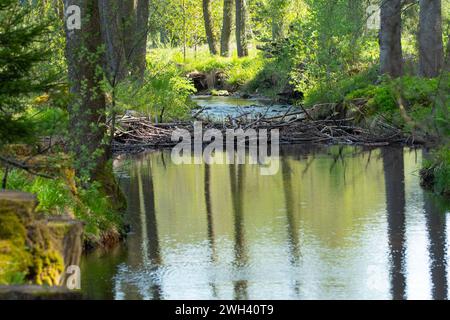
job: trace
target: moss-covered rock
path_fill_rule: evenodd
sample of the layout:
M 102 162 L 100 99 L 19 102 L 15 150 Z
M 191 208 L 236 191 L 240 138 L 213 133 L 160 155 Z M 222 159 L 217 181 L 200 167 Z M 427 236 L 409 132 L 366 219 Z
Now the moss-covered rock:
M 36 197 L 28 193 L 6 191 L 0 193 L 0 284 L 13 284 L 26 282 L 41 285 L 55 286 L 63 283 L 65 268 L 69 265 L 74 264 L 78 265 L 81 254 L 82 233 L 83 229 L 82 223 L 68 218 L 51 218 L 39 217 L 34 211 L 37 205 Z
M 17 283 L 23 281 L 28 272 L 28 269 L 31 264 L 32 258 L 31 254 L 27 248 L 27 231 L 26 226 L 28 221 L 31 221 L 32 213 L 36 205 L 36 199 L 28 194 L 16 192 L 0 192 L 0 284 Z

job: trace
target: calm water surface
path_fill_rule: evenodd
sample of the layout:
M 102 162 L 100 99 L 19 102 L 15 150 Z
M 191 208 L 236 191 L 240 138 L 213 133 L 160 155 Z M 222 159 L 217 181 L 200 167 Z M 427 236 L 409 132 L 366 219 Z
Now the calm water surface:
M 229 117 L 244 117 L 247 119 L 255 119 L 262 116 L 267 118 L 291 113 L 298 110 L 288 105 L 273 104 L 270 100 L 254 98 L 250 99 L 245 99 L 237 97 L 200 96 L 193 96 L 191 99 L 203 110 L 198 117 L 200 119 L 205 119 L 217 121 L 221 121 L 225 120 Z M 193 110 L 194 115 L 199 110 Z
M 170 159 L 170 152 L 155 152 L 120 158 L 116 162 L 116 168 L 129 203 L 128 219 L 131 226 L 131 232 L 125 244 L 105 253 L 96 252 L 85 257 L 82 266 L 82 286 L 87 297 L 102 299 L 399 299 L 444 299 L 448 297 L 448 252 L 449 214 L 438 201 L 420 188 L 418 173 L 424 152 L 390 148 L 369 151 L 348 147 L 334 147 L 313 149 L 297 146 L 282 149 L 279 173 L 273 176 L 262 176 L 257 165 L 174 165 Z

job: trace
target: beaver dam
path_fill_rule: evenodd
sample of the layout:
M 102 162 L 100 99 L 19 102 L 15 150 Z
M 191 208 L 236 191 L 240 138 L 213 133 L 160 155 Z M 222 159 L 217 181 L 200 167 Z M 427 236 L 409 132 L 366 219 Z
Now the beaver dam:
M 339 106 L 327 104 L 319 105 L 307 110 L 302 107 L 275 105 L 255 104 L 255 100 L 251 100 L 226 97 L 198 97 L 194 100 L 199 104 L 199 108 L 193 111 L 193 119 L 202 122 L 202 130 L 215 129 L 220 131 L 224 137 L 229 129 L 238 130 L 279 130 L 279 144 L 294 144 L 311 143 L 355 145 L 377 147 L 395 144 L 410 145 L 417 145 L 422 143 L 423 139 L 405 133 L 381 117 L 369 120 L 365 119 L 362 109 L 363 105 L 355 101 L 355 107 L 350 111 L 339 110 Z M 147 117 L 139 117 L 126 115 L 117 118 L 115 130 L 114 150 L 118 153 L 127 152 L 139 152 L 147 149 L 168 148 L 176 145 L 180 142 L 172 138 L 176 129 L 189 131 L 191 138 L 195 139 L 194 121 L 166 123 L 156 123 Z

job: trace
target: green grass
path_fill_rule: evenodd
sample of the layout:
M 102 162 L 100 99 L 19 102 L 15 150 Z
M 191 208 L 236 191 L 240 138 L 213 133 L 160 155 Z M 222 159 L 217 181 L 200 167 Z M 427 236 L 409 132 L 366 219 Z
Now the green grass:
M 149 57 L 149 62 L 153 59 L 158 59 L 176 65 L 180 71 L 184 74 L 194 71 L 209 73 L 215 71 L 220 71 L 225 73 L 227 78 L 227 84 L 232 87 L 241 89 L 247 86 L 257 75 L 263 68 L 265 63 L 264 59 L 260 53 L 255 49 L 250 50 L 248 57 L 238 58 L 235 52 L 231 57 L 211 56 L 206 47 L 202 47 L 198 50 L 196 55 L 190 50 L 185 61 L 182 52 L 179 48 L 169 49 L 155 49 L 150 52 Z

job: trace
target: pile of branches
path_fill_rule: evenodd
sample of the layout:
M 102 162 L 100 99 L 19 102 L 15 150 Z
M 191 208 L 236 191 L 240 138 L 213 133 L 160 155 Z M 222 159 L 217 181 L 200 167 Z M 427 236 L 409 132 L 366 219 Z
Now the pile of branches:
M 114 152 L 139 152 L 146 149 L 159 148 L 167 148 L 176 145 L 171 140 L 172 133 L 174 130 L 188 127 L 187 123 L 156 124 L 146 117 L 136 117 L 127 115 L 116 119 L 116 124 L 114 130 L 114 139 L 112 145 Z
M 227 129 L 256 129 L 254 130 L 265 129 L 269 132 L 273 129 L 278 129 L 280 133 L 280 144 L 300 144 L 304 143 L 323 144 L 343 144 L 367 146 L 384 146 L 394 144 L 418 144 L 422 142 L 413 137 L 405 134 L 402 130 L 391 125 L 383 119 L 379 118 L 369 123 L 362 122 L 361 126 L 355 125 L 354 118 L 314 120 L 302 112 L 296 112 L 274 117 L 261 117 L 249 120 L 242 117 L 229 118 L 221 123 L 202 121 L 203 130 L 212 129 L 220 130 L 225 135 Z M 143 117 L 124 116 L 116 119 L 115 136 L 112 149 L 117 153 L 130 152 L 140 152 L 147 149 L 168 148 L 175 146 L 179 141 L 172 141 L 172 133 L 177 129 L 184 129 L 191 133 L 191 137 L 194 138 L 194 122 L 179 122 L 155 124 L 149 118 Z

